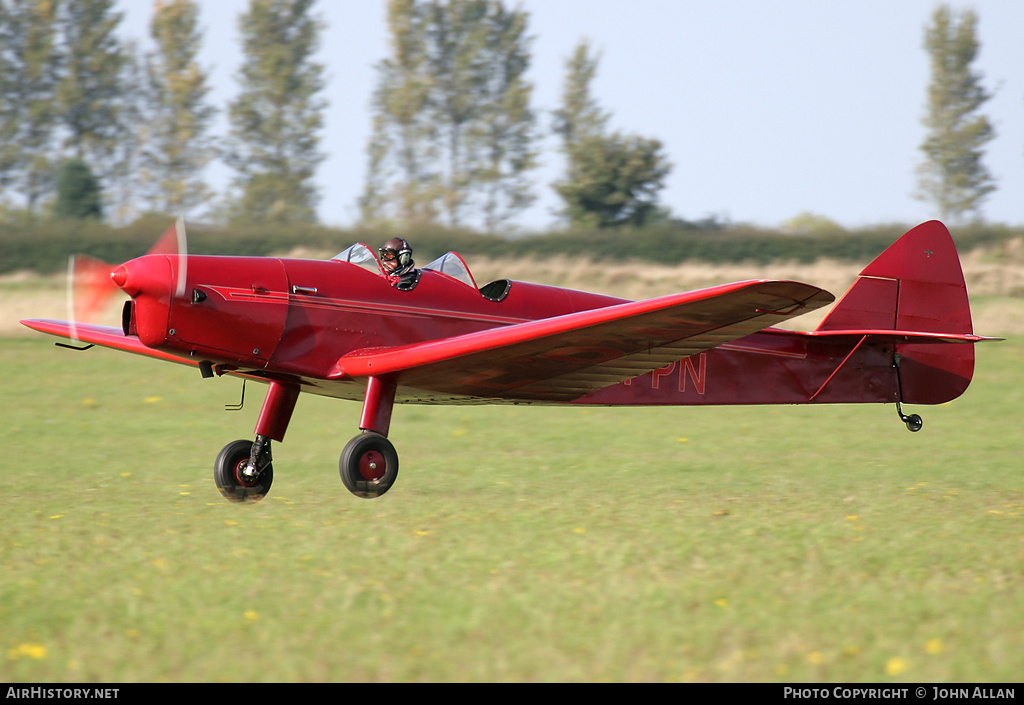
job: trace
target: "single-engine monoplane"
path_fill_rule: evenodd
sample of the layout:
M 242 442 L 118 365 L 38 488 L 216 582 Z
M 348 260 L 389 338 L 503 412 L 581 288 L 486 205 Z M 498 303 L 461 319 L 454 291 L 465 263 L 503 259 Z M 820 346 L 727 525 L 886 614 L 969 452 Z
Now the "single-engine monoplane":
M 400 459 L 388 436 L 394 404 L 698 405 L 871 403 L 894 404 L 899 418 L 913 432 L 922 428 L 921 416 L 903 413 L 903 404 L 940 404 L 965 392 L 974 373 L 974 344 L 989 339 L 974 334 L 965 280 L 953 241 L 945 225 L 933 220 L 911 229 L 869 264 L 839 300 L 823 289 L 794 281 L 750 280 L 638 301 L 507 279 L 478 286 L 464 260 L 452 251 L 421 268 L 411 289 L 394 288 L 380 272 L 377 252 L 364 244 L 355 244 L 330 260 L 188 255 L 183 221 L 179 220 L 147 254 L 117 266 L 82 257 L 71 260 L 72 321 L 24 320 L 25 326 L 88 346 L 97 345 L 191 366 L 205 378 L 228 375 L 267 384 L 268 390 L 251 439 L 230 442 L 219 452 L 214 467 L 215 482 L 226 499 L 242 502 L 264 498 L 273 481 L 272 442 L 282 442 L 300 393 L 362 401 L 358 433 L 341 452 L 339 474 L 354 495 L 370 499 L 386 493 L 396 481 Z M 87 322 L 87 314 L 120 290 L 127 295 L 119 327 Z M 777 327 L 782 321 L 835 303 L 814 331 L 794 331 Z

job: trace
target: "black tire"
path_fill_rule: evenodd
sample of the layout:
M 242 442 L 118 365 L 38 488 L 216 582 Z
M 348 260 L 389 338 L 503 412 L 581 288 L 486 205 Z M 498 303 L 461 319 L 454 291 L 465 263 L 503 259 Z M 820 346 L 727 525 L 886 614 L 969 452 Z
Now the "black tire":
M 242 480 L 241 473 L 250 457 L 253 441 L 239 440 L 228 444 L 220 451 L 215 462 L 214 477 L 217 487 L 226 499 L 233 502 L 255 502 L 261 500 L 269 492 L 273 479 L 273 468 L 271 463 L 253 481 Z
M 912 414 L 907 416 L 905 422 L 908 429 L 912 432 L 917 432 L 921 430 L 923 426 L 923 420 L 918 414 Z
M 399 463 L 397 452 L 388 439 L 378 433 L 365 432 L 350 441 L 345 447 L 340 458 L 339 467 L 341 478 L 346 488 L 357 497 L 371 499 L 381 496 L 391 488 L 397 478 Z

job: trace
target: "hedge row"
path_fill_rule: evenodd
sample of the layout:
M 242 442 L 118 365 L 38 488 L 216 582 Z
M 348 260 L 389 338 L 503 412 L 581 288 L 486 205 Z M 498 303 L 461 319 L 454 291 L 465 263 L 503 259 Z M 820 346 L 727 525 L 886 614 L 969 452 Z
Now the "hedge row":
M 592 260 L 638 260 L 674 264 L 689 260 L 717 263 L 745 261 L 764 263 L 775 260 L 813 261 L 822 258 L 868 262 L 903 233 L 910 226 L 884 225 L 848 231 L 836 229 L 826 232 L 796 234 L 741 225 L 700 227 L 685 223 L 628 230 L 560 231 L 506 238 L 438 227 L 419 227 L 396 233 L 367 229 L 341 229 L 312 225 L 226 227 L 192 224 L 188 228 L 190 254 L 271 255 L 290 252 L 302 246 L 320 252 L 337 252 L 357 241 L 375 246 L 395 234 L 403 234 L 415 246 L 417 262 L 424 263 L 452 249 L 466 256 L 546 258 L 556 256 L 580 257 Z M 161 220 L 145 220 L 118 229 L 95 221 L 44 221 L 29 225 L 0 225 L 0 274 L 23 270 L 50 273 L 65 269 L 69 254 L 86 254 L 110 262 L 121 262 L 143 254 L 172 223 Z M 1024 227 L 979 224 L 955 229 L 953 237 L 962 251 L 1024 235 Z

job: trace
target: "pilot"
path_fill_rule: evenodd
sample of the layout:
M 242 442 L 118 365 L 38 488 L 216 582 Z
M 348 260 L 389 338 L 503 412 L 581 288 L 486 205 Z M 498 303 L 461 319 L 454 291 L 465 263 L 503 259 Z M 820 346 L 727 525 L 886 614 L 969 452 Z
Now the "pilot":
M 383 275 L 387 278 L 395 288 L 405 291 L 413 289 L 419 281 L 420 272 L 416 268 L 412 257 L 413 249 L 403 237 L 392 237 L 378 250 L 380 257 L 380 268 Z

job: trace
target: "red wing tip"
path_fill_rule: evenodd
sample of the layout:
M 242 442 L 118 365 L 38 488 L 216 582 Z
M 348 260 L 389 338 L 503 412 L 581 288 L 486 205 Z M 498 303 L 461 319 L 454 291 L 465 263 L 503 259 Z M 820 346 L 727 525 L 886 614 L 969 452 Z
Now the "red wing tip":
M 18 321 L 23 325 L 34 330 L 43 331 L 56 321 L 44 319 L 23 319 Z

